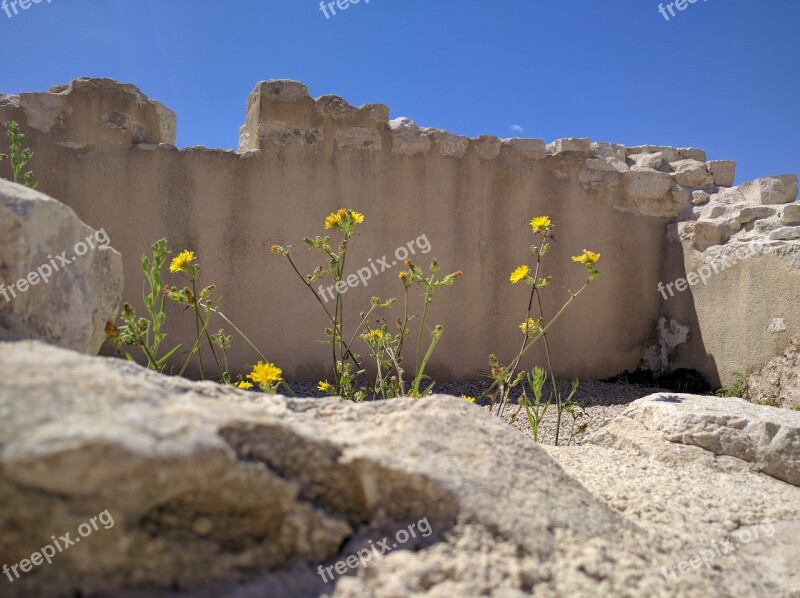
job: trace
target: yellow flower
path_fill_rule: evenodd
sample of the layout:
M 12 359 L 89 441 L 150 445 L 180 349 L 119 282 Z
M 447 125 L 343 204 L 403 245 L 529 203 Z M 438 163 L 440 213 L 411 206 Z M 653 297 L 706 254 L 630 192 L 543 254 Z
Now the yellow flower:
M 544 234 L 548 232 L 552 226 L 552 223 L 549 217 L 545 216 L 538 216 L 540 217 L 535 217 L 530 221 L 530 225 L 534 233 Z
M 462 395 L 459 398 L 470 403 L 474 403 L 476 402 L 476 398 L 472 396 Z
M 521 281 L 527 278 L 530 273 L 530 268 L 526 265 L 522 265 L 515 269 L 510 276 L 510 280 L 512 284 L 516 284 Z
M 175 273 L 185 271 L 191 262 L 195 259 L 195 255 L 193 251 L 184 250 L 172 260 L 169 269 L 171 273 Z
M 593 264 L 597 262 L 601 258 L 601 254 L 595 253 L 584 249 L 583 253 L 579 256 L 574 256 L 571 258 L 573 262 L 584 264 Z
M 334 389 L 332 385 L 326 381 L 320 381 L 317 388 L 322 392 L 327 393 L 331 393 L 335 390 Z
M 245 389 L 245 390 L 253 388 L 253 384 L 249 382 L 243 381 L 239 381 L 236 385 L 237 388 L 241 389 Z
M 343 226 L 348 229 L 356 224 L 360 224 L 364 222 L 364 215 L 356 211 L 341 208 L 327 217 L 325 221 L 325 229 L 331 229 Z
M 404 282 L 407 280 L 408 276 L 408 272 L 404 270 L 399 273 L 398 276 L 399 279 Z
M 268 385 L 283 381 L 282 370 L 275 365 L 268 362 L 263 362 L 259 361 L 254 367 L 252 372 L 246 376 L 249 379 L 258 384 Z
M 384 336 L 384 331 L 380 329 L 372 329 L 374 330 L 370 330 L 370 337 L 375 340 L 381 340 Z
M 331 229 L 335 227 L 341 223 L 342 218 L 339 212 L 337 212 L 329 215 L 325 220 L 325 229 Z
M 528 318 L 528 319 L 520 324 L 519 327 L 524 334 L 530 332 L 534 332 L 538 327 L 536 320 L 532 318 Z

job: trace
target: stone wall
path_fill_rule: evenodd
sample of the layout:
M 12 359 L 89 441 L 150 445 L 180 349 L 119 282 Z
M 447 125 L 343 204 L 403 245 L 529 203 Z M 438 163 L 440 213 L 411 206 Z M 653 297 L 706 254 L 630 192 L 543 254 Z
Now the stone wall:
M 598 379 L 635 368 L 653 342 L 666 305 L 656 288 L 667 272 L 686 268 L 667 232 L 668 225 L 692 208 L 693 192 L 704 188 L 709 194 L 733 185 L 733 162 L 708 162 L 702 150 L 647 146 L 633 148 L 581 139 L 560 139 L 548 145 L 537 139 L 468 138 L 418 126 L 408 119 L 389 120 L 389 108 L 378 104 L 356 108 L 334 95 L 311 99 L 304 84 L 287 81 L 261 82 L 250 95 L 238 151 L 175 147 L 176 115 L 131 86 L 107 80 L 82 79 L 46 92 L 0 97 L 0 124 L 18 120 L 36 153 L 33 164 L 41 190 L 67 203 L 91 226 L 104 228 L 124 259 L 127 298 L 133 302 L 142 295 L 138 261 L 154 240 L 166 235 L 173 250 L 193 249 L 201 259 L 203 283 L 217 283 L 225 310 L 291 378 L 314 379 L 325 375 L 329 350 L 319 343 L 325 323 L 323 311 L 281 258 L 268 254 L 271 243 L 294 244 L 298 264 L 308 273 L 318 263 L 301 240 L 321 232 L 324 216 L 342 206 L 365 213 L 366 221 L 347 255 L 353 271 L 387 255 L 391 264 L 395 249 L 425 235 L 433 249 L 413 259 L 425 266 L 435 255 L 444 270 L 465 272 L 454 288 L 444 289 L 436 299 L 430 320 L 444 325 L 446 333 L 429 371 L 440 379 L 465 378 L 487 370 L 488 352 L 507 359 L 520 341 L 518 325 L 525 315 L 528 288 L 508 284 L 509 272 L 525 260 L 531 240 L 528 219 L 546 213 L 556 224 L 556 244 L 546 267 L 556 282 L 547 291 L 546 313 L 552 315 L 567 296 L 565 288 L 579 288 L 586 273 L 569 258 L 585 248 L 602 253 L 601 277 L 553 330 L 557 374 Z M 345 294 L 355 317 L 371 296 L 401 296 L 397 266 Z M 170 325 L 180 322 L 181 332 L 171 338 L 190 343 L 192 319 L 173 309 Z M 230 355 L 235 369 L 245 369 L 255 356 L 240 342 Z M 692 349 L 681 361 L 707 355 L 696 329 Z M 529 361 L 542 363 L 541 352 Z

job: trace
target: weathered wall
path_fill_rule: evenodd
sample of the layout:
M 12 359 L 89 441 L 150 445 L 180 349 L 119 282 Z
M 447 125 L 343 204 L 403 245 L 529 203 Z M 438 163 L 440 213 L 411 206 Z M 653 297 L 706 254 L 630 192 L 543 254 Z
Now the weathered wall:
M 356 109 L 334 95 L 312 100 L 302 84 L 283 81 L 261 82 L 248 99 L 239 152 L 175 147 L 175 116 L 134 88 L 106 80 L 79 80 L 46 93 L 0 96 L 0 124 L 18 120 L 37 154 L 33 163 L 41 190 L 69 204 L 91 226 L 104 228 L 125 258 L 126 298 L 140 298 L 139 260 L 152 241 L 166 235 L 173 250 L 195 249 L 203 266 L 202 281 L 219 285 L 224 309 L 291 378 L 314 379 L 325 375 L 329 350 L 313 341 L 321 339 L 325 315 L 282 258 L 268 254 L 271 243 L 293 243 L 298 263 L 309 273 L 319 258 L 304 247 L 301 239 L 321 232 L 324 216 L 342 206 L 362 211 L 367 217 L 347 256 L 354 270 L 370 263 L 425 234 L 433 251 L 414 259 L 425 265 L 436 255 L 445 271 L 463 270 L 464 276 L 437 296 L 430 320 L 445 325 L 445 335 L 430 370 L 441 379 L 467 377 L 486 370 L 488 352 L 508 359 L 521 340 L 517 326 L 524 317 L 528 288 L 508 284 L 508 272 L 525 260 L 532 239 L 526 222 L 534 215 L 549 214 L 555 222 L 557 243 L 547 265 L 556 282 L 548 289 L 547 314 L 552 314 L 566 297 L 565 287 L 579 288 L 585 271 L 569 259 L 584 247 L 602 253 L 600 281 L 590 287 L 553 331 L 556 368 L 561 375 L 599 378 L 637 367 L 644 349 L 651 343 L 664 302 L 655 290 L 662 277 L 666 248 L 665 226 L 690 204 L 692 188 L 732 185 L 732 163 L 706 163 L 702 150 L 652 147 L 634 148 L 564 139 L 547 146 L 540 140 L 459 137 L 402 119 L 389 122 L 386 106 L 372 105 Z M 371 296 L 401 296 L 396 267 L 344 296 L 354 310 L 363 308 Z M 234 345 L 233 365 L 242 370 L 255 358 L 242 342 Z M 171 325 L 179 321 L 183 332 L 172 337 L 186 341 L 194 322 L 173 308 Z
M 748 375 L 764 366 L 772 357 L 780 354 L 800 331 L 800 203 L 796 202 L 798 188 L 796 175 L 785 175 L 778 177 L 767 177 L 710 195 L 695 195 L 696 206 L 685 210 L 678 222 L 668 228 L 668 239 L 663 280 L 665 284 L 695 276 L 694 283 L 680 292 L 676 287 L 665 291 L 664 315 L 678 327 L 687 326 L 690 332 L 685 342 L 676 346 L 670 357 L 670 366 L 699 369 L 714 383 L 732 385 L 735 371 Z

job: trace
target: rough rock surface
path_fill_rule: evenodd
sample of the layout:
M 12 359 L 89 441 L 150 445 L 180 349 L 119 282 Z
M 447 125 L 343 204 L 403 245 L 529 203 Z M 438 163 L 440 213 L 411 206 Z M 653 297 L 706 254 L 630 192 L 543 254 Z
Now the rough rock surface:
M 691 446 L 698 446 L 716 455 L 733 457 L 752 464 L 754 468 L 768 475 L 793 485 L 800 486 L 800 413 L 753 404 L 738 398 L 725 398 L 669 393 L 659 393 L 636 401 L 617 419 L 596 434 L 602 444 L 609 446 L 635 446 L 641 452 L 647 452 L 647 446 L 654 434 L 670 442 Z M 629 434 L 632 421 L 641 428 L 643 439 L 641 443 Z
M 787 348 L 782 355 L 774 359 L 761 370 L 748 378 L 744 398 L 757 403 L 766 402 L 776 402 L 783 407 L 791 407 L 800 408 L 800 339 L 795 339 Z
M 665 393 L 644 398 L 632 404 L 627 412 L 588 439 L 588 447 L 546 447 L 547 452 L 590 491 L 650 533 L 658 547 L 677 555 L 672 561 L 665 559 L 661 571 L 679 596 L 678 585 L 693 574 L 716 579 L 711 596 L 754 596 L 769 595 L 792 597 L 800 595 L 800 572 L 797 568 L 800 551 L 800 489 L 758 471 L 755 464 L 719 452 L 706 450 L 703 446 L 727 446 L 745 457 L 766 444 L 776 421 L 780 422 L 774 440 L 791 428 L 796 431 L 797 424 L 780 423 L 793 412 L 751 405 L 741 400 Z M 797 460 L 798 446 L 785 445 L 784 456 Z
M 96 356 L 105 338 L 105 323 L 115 317 L 121 300 L 123 284 L 121 255 L 109 246 L 110 240 L 103 230 L 95 231 L 81 221 L 71 208 L 41 193 L 0 179 L 0 298 L 0 340 L 37 339 Z
M 740 596 L 773 588 L 760 577 L 728 579 L 717 570 L 666 581 L 659 568 L 683 558 L 683 551 L 695 546 L 672 539 L 666 544 L 586 490 L 533 443 L 478 407 L 447 396 L 356 405 L 336 399 L 286 399 L 160 376 L 125 361 L 89 357 L 34 342 L 0 345 L 0 541 L 0 562 L 17 563 L 47 543 L 52 534 L 72 531 L 106 509 L 113 517 L 114 527 L 98 530 L 14 582 L 18 592 L 54 595 L 106 593 L 125 588 L 123 595 L 144 596 L 169 587 L 201 596 L 228 595 L 235 587 L 270 596 L 414 596 L 494 595 L 507 596 L 710 595 L 721 586 Z M 396 549 L 324 588 L 316 567 L 333 563 L 426 517 L 433 532 Z M 753 473 L 752 478 L 792 498 L 796 488 Z M 796 497 L 784 509 L 798 508 Z

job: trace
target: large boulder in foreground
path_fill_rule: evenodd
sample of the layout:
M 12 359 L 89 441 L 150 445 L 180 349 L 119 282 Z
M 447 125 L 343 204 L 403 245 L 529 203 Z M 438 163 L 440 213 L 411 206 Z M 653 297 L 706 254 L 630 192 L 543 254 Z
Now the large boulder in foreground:
M 233 591 L 270 596 L 506 596 L 641 596 L 710 595 L 725 582 L 720 571 L 686 576 L 670 584 L 659 569 L 679 556 L 661 549 L 660 540 L 586 490 L 538 446 L 480 408 L 450 397 L 385 401 L 357 405 L 337 399 L 287 399 L 162 376 L 125 361 L 89 357 L 33 341 L 0 345 L 0 563 L 17 564 L 68 531 L 75 544 L 56 554 L 51 563 L 32 566 L 12 583 L 20 594 L 149 596 L 169 588 L 197 596 L 231 595 Z M 325 585 L 317 572 L 379 544 L 385 537 L 390 551 L 362 566 L 338 565 L 349 574 Z M 757 577 L 731 588 L 741 595 L 765 590 Z M 429 531 L 399 544 L 400 532 L 414 524 Z
M 83 223 L 71 208 L 45 195 L 18 184 L 0 179 L 0 340 L 36 339 L 92 355 L 97 355 L 105 338 L 105 324 L 116 317 L 123 289 L 122 256 L 110 246 L 110 240 L 103 229 L 95 230 Z

